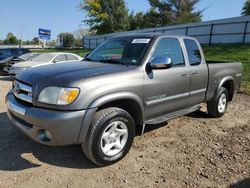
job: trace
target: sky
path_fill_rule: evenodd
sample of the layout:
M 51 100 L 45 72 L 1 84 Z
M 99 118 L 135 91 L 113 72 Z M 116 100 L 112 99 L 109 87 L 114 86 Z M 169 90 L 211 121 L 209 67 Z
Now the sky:
M 19 38 L 22 36 L 23 40 L 31 40 L 33 38 L 38 36 L 38 28 L 50 29 L 51 31 L 52 39 L 56 39 L 57 35 L 61 32 L 71 32 L 81 28 L 87 28 L 87 26 L 81 22 L 85 17 L 84 13 L 78 9 L 81 0 L 13 0 L 0 0 L 0 40 L 5 39 L 8 32 L 11 32 Z M 196 10 L 204 10 L 203 15 L 203 21 L 208 21 L 217 19 L 235 17 L 240 16 L 242 7 L 245 1 L 246 0 L 200 0 L 200 2 L 196 8 Z M 141 11 L 146 12 L 149 8 L 148 0 L 125 0 L 128 10 L 136 12 Z

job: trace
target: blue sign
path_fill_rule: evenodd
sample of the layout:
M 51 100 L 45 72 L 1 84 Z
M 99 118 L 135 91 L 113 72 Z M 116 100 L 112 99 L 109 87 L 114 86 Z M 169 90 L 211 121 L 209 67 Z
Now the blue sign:
M 51 38 L 51 30 L 43 29 L 39 28 L 39 38 L 41 39 L 50 40 Z

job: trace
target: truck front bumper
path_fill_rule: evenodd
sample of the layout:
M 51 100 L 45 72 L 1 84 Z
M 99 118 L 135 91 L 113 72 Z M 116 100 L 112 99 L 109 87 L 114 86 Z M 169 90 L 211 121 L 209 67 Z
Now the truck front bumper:
M 6 97 L 6 102 L 8 110 L 7 113 L 9 118 L 11 122 L 23 132 L 35 141 L 39 143 L 47 145 L 60 146 L 66 145 L 77 144 L 78 142 L 79 135 L 81 131 L 81 127 L 84 115 L 85 115 L 85 110 L 77 111 L 59 111 L 51 110 L 29 106 L 17 100 L 11 92 Z

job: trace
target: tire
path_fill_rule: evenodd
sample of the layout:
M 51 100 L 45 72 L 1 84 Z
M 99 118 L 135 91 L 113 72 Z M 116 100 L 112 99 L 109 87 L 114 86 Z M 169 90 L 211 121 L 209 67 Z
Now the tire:
M 229 100 L 229 94 L 226 88 L 222 87 L 219 91 L 217 95 L 216 95 L 214 99 L 213 99 L 207 103 L 207 108 L 208 114 L 212 117 L 217 118 L 222 117 L 225 113 L 227 109 Z
M 110 165 L 122 159 L 129 151 L 132 145 L 134 139 L 135 133 L 135 125 L 133 119 L 129 113 L 119 108 L 112 107 L 110 108 L 103 109 L 95 113 L 93 118 L 92 123 L 89 129 L 85 144 L 83 142 L 82 147 L 83 151 L 87 158 L 95 164 L 99 166 L 105 166 Z

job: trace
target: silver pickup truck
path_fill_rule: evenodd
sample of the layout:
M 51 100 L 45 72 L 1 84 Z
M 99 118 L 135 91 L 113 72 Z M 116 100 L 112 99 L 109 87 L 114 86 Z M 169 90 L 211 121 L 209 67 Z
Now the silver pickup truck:
M 35 141 L 42 144 L 58 146 L 76 144 L 81 144 L 84 153 L 92 162 L 100 166 L 110 165 L 122 159 L 128 152 L 133 142 L 136 130 L 144 131 L 144 127 L 164 122 L 172 118 L 180 116 L 199 110 L 201 103 L 207 103 L 207 113 L 214 118 L 220 118 L 227 110 L 228 102 L 232 100 L 234 94 L 239 88 L 242 76 L 242 63 L 230 62 L 206 62 L 200 45 L 195 38 L 183 36 L 175 36 L 155 34 L 137 34 L 135 35 L 111 38 L 105 41 L 85 58 L 81 63 L 68 63 L 43 66 L 24 71 L 13 81 L 13 89 L 6 95 L 6 101 L 8 108 L 8 116 L 12 123 Z

